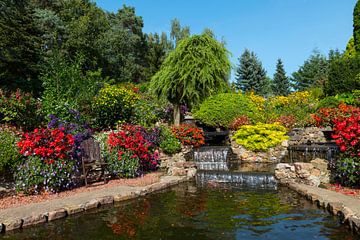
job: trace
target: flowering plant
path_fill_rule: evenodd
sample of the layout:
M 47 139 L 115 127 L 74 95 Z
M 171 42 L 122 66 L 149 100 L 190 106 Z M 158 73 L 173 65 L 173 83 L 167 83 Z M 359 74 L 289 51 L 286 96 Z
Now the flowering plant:
M 296 125 L 296 119 L 294 115 L 283 115 L 274 119 L 272 119 L 267 122 L 272 123 L 278 122 L 279 123 L 286 128 L 290 130 L 291 129 Z
M 238 130 L 241 126 L 246 125 L 250 125 L 251 123 L 251 122 L 248 116 L 245 115 L 237 117 L 231 124 L 230 127 L 231 130 Z
M 205 143 L 205 141 L 204 134 L 202 130 L 198 128 L 188 124 L 183 124 L 179 126 L 174 126 L 172 127 L 172 131 L 177 139 L 184 145 L 190 145 L 194 147 L 199 147 Z
M 159 162 L 158 155 L 155 149 L 156 145 L 155 144 L 156 141 L 152 139 L 147 131 L 145 131 L 143 127 L 134 125 L 125 124 L 116 132 L 111 132 L 108 138 L 108 142 L 110 153 L 116 155 L 118 161 L 122 161 L 124 154 L 128 155 L 130 151 L 132 153 L 131 158 L 138 159 L 139 165 L 139 171 L 144 172 L 154 170 L 158 167 Z

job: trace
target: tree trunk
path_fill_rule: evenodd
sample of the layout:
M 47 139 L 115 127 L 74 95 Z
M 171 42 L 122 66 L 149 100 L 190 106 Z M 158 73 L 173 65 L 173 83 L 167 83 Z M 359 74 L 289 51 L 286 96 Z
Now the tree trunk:
M 180 124 L 181 113 L 180 112 L 180 104 L 174 104 L 174 110 L 173 114 L 174 120 L 174 124 L 175 126 L 179 126 Z

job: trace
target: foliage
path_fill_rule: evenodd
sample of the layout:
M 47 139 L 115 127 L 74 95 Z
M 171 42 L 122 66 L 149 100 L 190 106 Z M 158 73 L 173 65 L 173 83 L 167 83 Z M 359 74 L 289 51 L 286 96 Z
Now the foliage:
M 299 69 L 299 70 L 293 73 L 291 81 L 293 82 L 293 86 L 296 90 L 301 91 L 307 90 L 312 87 L 320 86 L 320 87 L 324 86 L 326 79 L 327 81 L 328 61 L 325 56 L 316 51 L 313 52 L 313 53 L 304 63 Z
M 359 97 L 360 90 L 354 90 L 350 93 L 344 93 L 336 95 L 335 98 L 340 102 L 338 103 L 343 102 L 348 105 L 360 106 L 360 95 Z
M 164 110 L 164 115 L 163 120 L 164 120 L 169 123 L 174 122 L 174 105 L 170 103 L 170 104 L 167 105 Z M 180 109 L 181 121 L 185 119 L 184 118 L 185 114 L 189 111 L 188 107 L 186 105 L 182 104 L 181 106 L 180 104 Z
M 132 152 L 134 156 L 138 158 L 139 162 L 139 167 L 138 171 L 143 172 L 154 170 L 158 167 L 158 156 L 157 152 L 154 152 L 156 145 L 148 139 L 145 135 L 148 132 L 144 132 L 144 129 L 140 126 L 124 124 L 117 132 L 111 132 L 108 139 L 109 149 L 112 154 L 117 154 L 118 158 L 118 161 L 121 161 L 121 157 L 124 152 Z
M 354 44 L 354 37 L 352 36 L 349 40 L 347 44 L 346 49 L 344 53 L 344 57 L 347 58 L 351 58 L 355 56 L 356 56 L 356 52 Z
M 324 127 L 328 126 L 332 127 L 335 125 L 335 121 L 338 121 L 351 116 L 352 115 L 360 114 L 360 109 L 358 108 L 341 103 L 335 108 L 320 108 L 316 113 L 312 115 L 312 117 L 315 121 L 317 126 L 320 127 Z
M 254 91 L 249 91 L 251 92 L 246 93 L 246 97 L 257 107 L 257 110 L 264 110 L 266 99 L 263 97 L 255 94 Z
M 254 151 L 267 151 L 269 148 L 274 147 L 280 143 L 289 138 L 285 135 L 287 131 L 286 128 L 277 123 L 271 124 L 267 124 L 259 123 L 255 125 L 245 125 L 240 128 L 232 137 L 236 142 L 238 144 L 243 146 L 247 149 Z
M 176 138 L 174 134 L 170 129 L 165 126 L 161 126 L 161 140 L 159 145 L 161 150 L 165 153 L 168 154 L 173 154 L 177 153 L 181 151 L 181 145 L 180 141 Z
M 17 168 L 18 164 L 21 159 L 21 156 L 18 151 L 17 144 L 20 138 L 14 129 L 9 128 L 9 127 L 4 126 L 0 128 L 0 172 L 2 172 L 7 171 L 11 173 L 15 171 Z
M 232 130 L 238 130 L 241 126 L 246 125 L 250 125 L 251 123 L 251 122 L 248 116 L 244 115 L 245 116 L 240 116 L 238 117 L 231 123 L 230 128 Z
M 278 123 L 285 127 L 286 129 L 290 130 L 296 126 L 296 119 L 294 115 L 282 115 L 277 118 L 273 119 L 270 119 L 269 123 Z
M 245 95 L 232 93 L 223 93 L 210 97 L 206 100 L 200 105 L 199 109 L 194 112 L 194 116 L 196 119 L 209 126 L 217 127 L 221 127 L 228 128 L 235 118 L 244 115 L 251 117 L 253 115 L 257 108 Z
M 193 106 L 199 103 L 207 97 L 228 88 L 229 85 L 228 80 L 230 72 L 230 63 L 228 57 L 228 52 L 221 43 L 218 42 L 207 34 L 196 35 L 182 40 L 173 52 L 171 52 L 165 60 L 159 72 L 157 72 L 151 81 L 151 88 L 157 96 L 166 98 L 170 102 L 174 104 L 176 116 L 175 121 L 179 125 L 180 119 L 179 105 L 184 102 L 188 106 Z
M 278 96 L 280 95 L 285 96 L 289 94 L 290 92 L 290 85 L 289 80 L 284 69 L 283 63 L 282 63 L 281 59 L 278 59 L 276 66 L 276 71 L 274 75 L 272 86 L 272 91 L 274 95 Z
M 108 165 L 107 166 L 108 171 L 115 176 L 122 178 L 133 178 L 137 176 L 138 176 L 139 172 L 138 173 L 139 167 L 139 160 L 138 156 L 131 151 L 117 151 L 119 152 L 114 151 L 112 152 L 111 152 L 108 159 L 107 160 Z
M 19 166 L 18 170 L 15 174 L 16 190 L 23 192 L 27 194 L 38 194 L 44 192 L 58 192 L 62 190 L 71 188 L 74 184 L 73 179 L 76 166 L 75 162 L 70 160 L 65 159 L 61 161 L 49 161 L 45 162 L 40 156 L 36 155 L 31 155 L 24 160 L 23 164 Z
M 48 64 L 41 78 L 43 83 L 44 92 L 42 98 L 43 110 L 45 115 L 55 114 L 63 119 L 68 120 L 69 116 L 69 109 L 78 109 L 85 114 L 90 114 L 90 106 L 93 98 L 101 87 L 104 81 L 101 77 L 101 72 L 99 71 L 93 72 L 87 71 L 85 75 L 83 74 L 82 67 L 84 63 L 84 59 L 82 56 L 78 56 L 74 61 L 67 61 L 64 57 L 59 54 L 56 54 L 48 60 Z
M 353 158 L 347 157 L 343 157 L 338 160 L 336 164 L 336 168 L 335 173 L 336 171 L 338 179 L 343 185 L 354 186 L 359 186 L 360 182 L 360 170 L 359 172 L 360 166 L 360 158 L 358 157 Z
M 244 92 L 254 91 L 255 93 L 260 95 L 264 95 L 265 93 L 264 89 L 266 84 L 266 72 L 261 63 L 254 52 L 250 52 L 247 48 L 244 52 L 239 59 L 239 65 L 236 71 L 236 88 Z
M 328 96 L 320 100 L 317 106 L 317 109 L 326 108 L 335 108 L 341 103 L 339 99 L 333 96 Z
M 205 143 L 205 141 L 204 134 L 202 130 L 198 128 L 188 124 L 180 124 L 182 125 L 172 127 L 172 131 L 177 139 L 184 145 L 188 145 L 192 146 L 196 148 L 199 147 Z
M 141 125 L 145 127 L 149 127 L 154 125 L 157 122 L 165 118 L 165 112 L 164 114 L 163 104 L 158 101 L 152 97 L 147 95 L 142 95 L 140 99 L 134 104 L 133 108 L 133 112 L 131 116 L 131 122 L 134 124 Z
M 6 94 L 0 89 L 0 120 L 1 122 L 9 124 L 26 129 L 32 129 L 40 126 L 42 121 L 42 117 L 40 111 L 41 106 L 40 102 L 36 99 L 29 93 L 25 93 L 18 89 L 8 95 Z
M 99 92 L 95 98 L 93 102 L 93 113 L 95 118 L 95 122 L 97 126 L 102 127 L 111 127 L 115 126 L 118 121 L 129 121 L 133 110 L 134 106 L 139 99 L 139 95 L 132 90 L 127 88 L 126 86 L 118 85 L 105 85 Z
M 324 92 L 326 95 L 331 96 L 338 94 L 350 92 L 355 89 L 360 89 L 360 74 L 359 76 L 360 68 L 360 56 L 349 58 L 342 58 L 336 59 L 330 63 L 328 76 L 329 74 L 328 80 L 325 85 Z

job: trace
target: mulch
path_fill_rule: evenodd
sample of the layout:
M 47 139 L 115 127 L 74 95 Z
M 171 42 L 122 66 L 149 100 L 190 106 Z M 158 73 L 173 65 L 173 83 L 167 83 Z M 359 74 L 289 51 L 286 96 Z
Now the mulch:
M 349 196 L 355 197 L 360 199 L 360 189 L 358 188 L 350 188 L 342 186 L 339 184 L 325 184 L 324 187 L 329 190 L 333 191 Z
M 137 187 L 146 186 L 154 183 L 159 181 L 160 177 L 163 173 L 159 172 L 155 172 L 153 173 L 149 173 L 137 178 L 131 179 L 119 179 L 111 180 L 104 184 L 103 182 L 99 182 L 92 184 L 87 187 L 84 186 L 58 193 L 49 193 L 45 192 L 38 195 L 29 195 L 17 194 L 14 190 L 0 197 L 0 210 L 15 207 L 22 206 L 27 204 L 36 203 L 42 202 L 54 199 L 64 198 L 75 195 L 79 193 L 86 192 L 90 192 L 96 190 L 114 187 L 115 186 L 126 186 Z

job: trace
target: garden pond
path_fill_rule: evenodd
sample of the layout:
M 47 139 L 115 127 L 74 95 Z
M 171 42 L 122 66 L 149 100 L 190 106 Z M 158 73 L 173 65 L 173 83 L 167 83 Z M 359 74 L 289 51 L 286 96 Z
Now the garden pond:
M 358 239 L 347 228 L 339 223 L 337 218 L 318 208 L 295 192 L 285 187 L 259 188 L 244 187 L 236 184 L 215 184 L 210 181 L 204 182 L 197 177 L 197 181 L 184 183 L 161 192 L 154 193 L 141 198 L 105 207 L 34 227 L 6 233 L 0 239 L 50 239 L 54 240 L 61 239 L 155 239 L 198 239 L 289 239 Z

